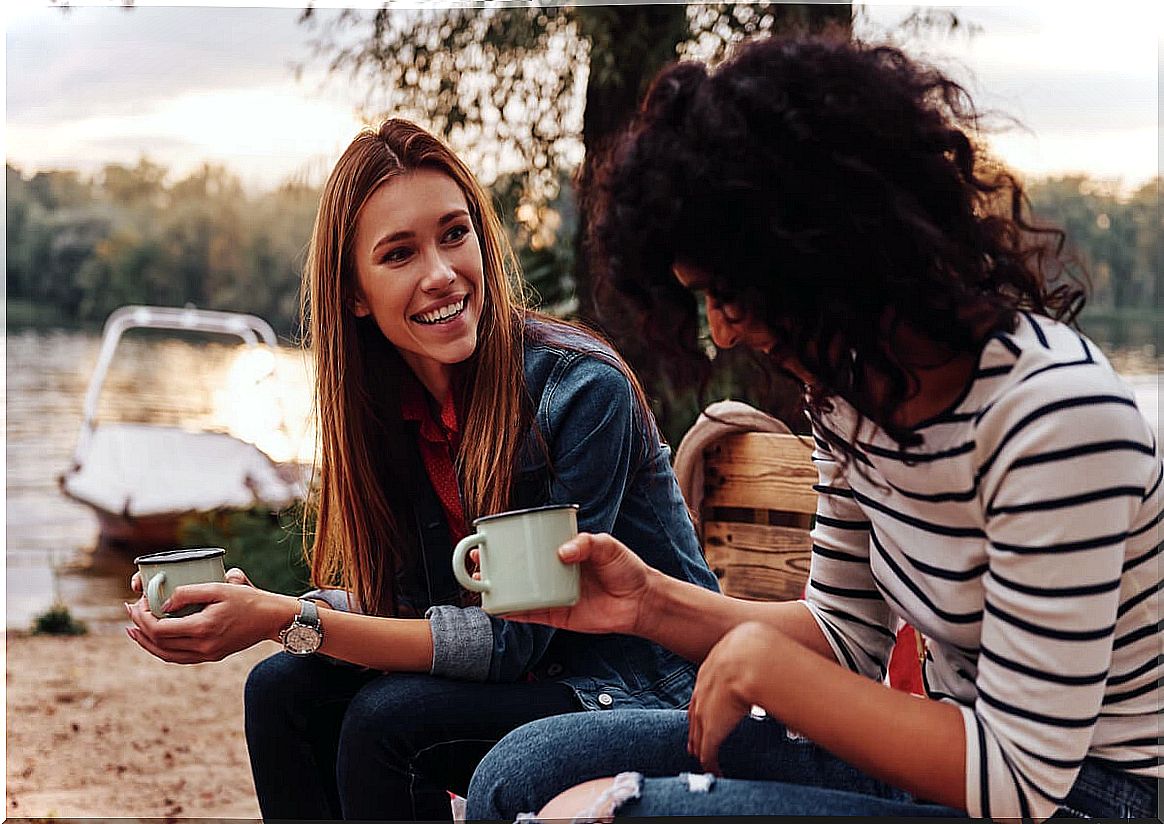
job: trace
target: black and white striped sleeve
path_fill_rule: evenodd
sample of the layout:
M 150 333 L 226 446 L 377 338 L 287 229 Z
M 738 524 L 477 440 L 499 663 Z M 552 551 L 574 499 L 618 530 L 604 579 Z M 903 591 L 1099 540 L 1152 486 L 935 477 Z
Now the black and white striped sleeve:
M 966 736 L 968 813 L 974 817 L 1017 817 L 1041 819 L 1052 814 L 1070 789 L 1089 749 L 1102 705 L 1111 660 L 1127 538 L 1159 458 L 1120 446 L 1122 442 L 1154 443 L 1143 418 L 1114 380 L 1109 384 L 1048 372 L 1015 387 L 983 414 L 976 427 L 978 493 L 987 541 L 988 571 L 984 579 L 984 610 L 974 707 L 962 707 Z
M 895 635 L 889 627 L 891 613 L 874 580 L 870 567 L 870 524 L 867 516 L 856 501 L 835 455 L 818 433 L 814 433 L 816 444 L 812 456 L 819 475 L 817 515 L 812 535 L 813 546 L 809 579 L 805 601 L 832 648 L 838 661 L 852 670 L 878 680 L 884 676 Z

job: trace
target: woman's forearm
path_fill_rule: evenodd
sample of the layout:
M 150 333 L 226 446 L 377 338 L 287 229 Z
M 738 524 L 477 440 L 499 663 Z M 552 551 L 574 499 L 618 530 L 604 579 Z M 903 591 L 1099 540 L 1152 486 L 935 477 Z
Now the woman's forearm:
M 770 602 L 750 601 L 722 595 L 652 570 L 648 592 L 634 634 L 650 639 L 694 662 L 702 662 L 713 646 L 729 631 L 738 625 L 750 621 L 758 621 L 770 625 L 798 643 L 831 661 L 835 661 L 835 655 L 808 609 L 800 602 Z
M 430 672 L 433 659 L 433 643 L 429 620 L 414 618 L 396 619 L 349 613 L 324 607 L 318 611 L 324 637 L 319 652 L 344 661 L 378 670 L 404 672 Z M 265 607 L 266 637 L 278 641 L 280 632 L 289 625 L 299 610 L 299 599 L 288 596 L 275 595 Z

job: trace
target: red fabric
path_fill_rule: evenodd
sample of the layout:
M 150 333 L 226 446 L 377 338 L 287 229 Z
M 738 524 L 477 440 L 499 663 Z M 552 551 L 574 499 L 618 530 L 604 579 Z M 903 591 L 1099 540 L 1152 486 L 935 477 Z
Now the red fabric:
M 921 670 L 921 650 L 919 635 L 913 627 L 907 624 L 898 631 L 895 645 L 891 653 L 888 671 L 890 687 L 914 694 L 924 696 L 925 690 Z
M 451 540 L 454 544 L 468 534 L 453 457 L 459 448 L 461 435 L 458 412 L 455 401 L 456 391 L 451 392 L 440 410 L 439 419 L 433 417 L 424 387 L 410 375 L 404 382 L 402 389 L 401 410 L 403 419 L 419 423 L 419 450 L 427 473 L 445 513 Z
M 919 635 L 912 626 L 905 624 L 897 632 L 895 644 L 891 652 L 888 669 L 888 683 L 893 688 L 921 696 L 926 695 L 921 669 L 921 656 L 922 646 Z M 801 597 L 807 596 L 807 586 Z

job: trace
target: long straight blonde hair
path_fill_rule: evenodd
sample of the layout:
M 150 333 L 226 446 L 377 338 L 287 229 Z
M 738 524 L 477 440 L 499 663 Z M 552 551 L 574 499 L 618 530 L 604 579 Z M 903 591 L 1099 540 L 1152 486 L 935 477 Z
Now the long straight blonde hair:
M 363 129 L 341 156 L 324 187 L 306 262 L 302 293 L 302 319 L 316 363 L 316 410 L 320 442 L 316 523 L 309 561 L 315 586 L 340 586 L 355 594 L 365 611 L 382 615 L 398 615 L 398 579 L 418 559 L 418 525 L 414 523 L 410 492 L 415 481 L 412 436 L 400 417 L 400 386 L 406 365 L 370 318 L 357 318 L 352 310 L 356 279 L 352 246 L 361 209 L 375 191 L 394 178 L 420 168 L 436 170 L 450 177 L 461 188 L 482 247 L 485 290 L 476 351 L 467 362 L 460 407 L 463 413 L 461 446 L 456 463 L 466 520 L 509 508 L 512 482 L 524 436 L 533 421 L 524 379 L 522 335 L 527 301 L 509 242 L 491 202 L 466 166 L 439 140 L 411 122 L 392 118 L 376 129 Z

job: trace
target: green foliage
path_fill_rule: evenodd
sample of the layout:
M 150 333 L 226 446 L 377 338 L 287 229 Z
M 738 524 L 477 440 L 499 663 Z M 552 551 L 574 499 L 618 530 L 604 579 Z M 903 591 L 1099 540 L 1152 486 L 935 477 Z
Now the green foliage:
M 1164 227 L 1158 201 L 1159 178 L 1144 184 L 1127 198 L 1122 198 L 1109 188 L 1080 174 L 1034 182 L 1027 187 L 1036 222 L 1060 227 L 1067 233 L 1065 250 L 1078 259 L 1088 274 L 1090 293 L 1084 317 L 1109 313 L 1114 310 L 1161 310 L 1164 291 L 1164 269 L 1161 265 L 1161 231 Z
M 446 138 L 486 185 L 508 172 L 520 179 L 522 202 L 543 203 L 557 195 L 563 175 L 570 175 L 599 141 L 627 119 L 650 78 L 663 64 L 682 56 L 721 57 L 729 45 L 745 37 L 798 24 L 817 28 L 823 20 L 848 21 L 850 4 L 794 4 L 765 2 L 752 4 L 597 4 L 423 8 L 350 9 L 324 16 L 308 6 L 300 20 L 313 31 L 313 58 L 323 62 L 332 74 L 367 90 L 362 115 L 369 122 L 389 114 L 410 118 Z
M 571 315 L 577 308 L 573 272 L 575 264 L 574 242 L 578 218 L 573 189 L 565 175 L 559 182 L 557 196 L 542 204 L 522 203 L 523 182 L 520 176 L 506 175 L 495 181 L 492 191 L 498 212 L 502 216 L 517 256 L 523 279 L 532 293 L 533 303 L 542 310 L 560 316 Z
M 289 185 L 272 192 L 248 196 L 236 177 L 220 167 L 206 165 L 172 184 L 166 183 L 167 171 L 144 158 L 132 167 L 109 165 L 92 180 L 83 180 L 72 172 L 41 172 L 28 179 L 14 167 L 7 166 L 7 298 L 19 306 L 52 307 L 52 311 L 19 311 L 9 321 L 14 325 L 51 318 L 61 326 L 98 326 L 117 306 L 133 303 L 182 306 L 189 302 L 204 308 L 255 313 L 267 319 L 285 336 L 297 330 L 299 280 L 319 194 L 318 189 Z
M 74 618 L 65 604 L 57 603 L 45 611 L 35 616 L 32 628 L 32 634 L 37 635 L 70 636 L 86 635 L 89 629 L 85 623 Z
M 304 525 L 306 516 L 303 505 L 296 505 L 280 512 L 273 512 L 260 508 L 239 511 L 223 510 L 208 514 L 188 517 L 181 525 L 179 539 L 182 546 L 217 546 L 226 549 L 224 561 L 226 568 L 237 567 L 243 570 L 254 585 L 266 590 L 293 595 L 301 594 L 308 588 L 309 576 L 303 554 Z M 308 534 L 312 522 L 307 520 Z

